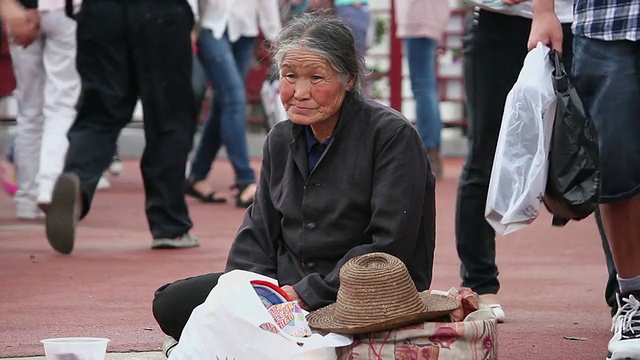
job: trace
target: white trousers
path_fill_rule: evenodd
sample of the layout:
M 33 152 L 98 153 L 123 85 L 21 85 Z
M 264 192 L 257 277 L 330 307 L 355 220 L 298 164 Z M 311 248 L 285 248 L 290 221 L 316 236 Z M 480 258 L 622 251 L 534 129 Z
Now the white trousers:
M 64 9 L 49 11 L 40 11 L 41 33 L 39 39 L 25 48 L 13 44 L 10 48 L 14 72 L 17 82 L 16 95 L 18 107 L 14 154 L 17 174 L 18 190 L 15 196 L 16 209 L 19 217 L 30 217 L 37 212 L 37 203 L 50 203 L 53 187 L 64 166 L 64 161 L 68 147 L 67 133 L 76 116 L 76 106 L 80 91 L 80 79 L 76 69 L 76 22 L 65 15 Z

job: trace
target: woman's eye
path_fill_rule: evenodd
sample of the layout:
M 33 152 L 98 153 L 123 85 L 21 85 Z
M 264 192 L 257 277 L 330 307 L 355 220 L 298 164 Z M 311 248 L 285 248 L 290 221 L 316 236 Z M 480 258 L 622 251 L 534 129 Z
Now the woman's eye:
M 312 84 L 313 83 L 317 83 L 323 80 L 324 79 L 323 77 L 318 75 L 315 75 L 311 77 Z
M 296 77 L 294 74 L 283 74 L 282 77 L 284 79 L 288 81 L 288 82 L 292 82 L 295 81 Z

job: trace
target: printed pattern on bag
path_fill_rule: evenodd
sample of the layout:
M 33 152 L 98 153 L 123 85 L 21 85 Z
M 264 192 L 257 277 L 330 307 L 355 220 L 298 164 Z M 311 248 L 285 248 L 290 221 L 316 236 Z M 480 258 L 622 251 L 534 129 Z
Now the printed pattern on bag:
M 448 292 L 429 289 L 429 293 L 446 294 L 460 300 L 460 307 L 450 314 L 451 321 L 437 322 L 425 322 L 388 331 L 359 335 L 354 338 L 354 342 L 349 346 L 337 349 L 338 360 L 492 360 L 497 359 L 497 323 L 495 317 L 475 317 L 479 308 L 477 294 L 468 288 L 452 288 Z
M 455 359 L 474 360 L 486 360 L 497 359 L 496 321 L 488 320 L 460 322 L 426 322 L 418 325 L 384 332 L 367 334 L 356 338 L 353 344 L 345 348 L 337 348 L 338 360 L 451 360 Z

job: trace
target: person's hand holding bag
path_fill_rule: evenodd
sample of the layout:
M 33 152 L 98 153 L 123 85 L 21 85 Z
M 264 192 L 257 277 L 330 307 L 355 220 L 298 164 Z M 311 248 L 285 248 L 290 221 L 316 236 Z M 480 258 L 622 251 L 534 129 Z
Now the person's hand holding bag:
M 539 42 L 556 51 L 562 55 L 563 32 L 561 23 L 555 13 L 554 6 L 554 0 L 533 0 L 533 17 L 530 34 L 527 46 L 529 51 L 533 50 Z

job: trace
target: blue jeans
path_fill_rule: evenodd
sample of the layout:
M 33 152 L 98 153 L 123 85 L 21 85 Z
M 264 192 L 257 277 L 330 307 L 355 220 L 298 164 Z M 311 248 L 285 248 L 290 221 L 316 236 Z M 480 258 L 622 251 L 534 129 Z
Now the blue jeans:
M 334 8 L 337 15 L 348 23 L 354 36 L 356 48 L 360 56 L 365 56 L 366 46 L 367 34 L 371 17 L 369 5 L 365 5 L 357 6 L 349 5 L 347 6 L 338 6 Z
M 437 40 L 430 39 L 423 37 L 421 38 L 410 38 L 404 39 L 404 47 L 407 59 L 412 90 L 416 105 L 416 123 L 419 134 L 426 148 L 430 150 L 439 148 L 441 143 L 441 135 L 442 125 L 439 106 L 439 98 L 437 88 L 435 68 Z
M 576 88 L 585 106 L 589 110 L 598 132 L 601 170 L 601 203 L 607 203 L 624 201 L 640 194 L 640 158 L 640 43 L 629 41 L 603 41 L 579 36 L 574 39 L 574 63 L 573 72 Z
M 198 39 L 199 57 L 205 72 L 212 85 L 214 92 L 214 98 L 208 118 L 201 131 L 201 138 L 191 170 L 190 181 L 200 181 L 205 179 L 222 144 L 226 147 L 228 157 L 234 169 L 237 185 L 242 186 L 256 182 L 255 173 L 250 166 L 246 132 L 246 108 L 247 102 L 245 90 L 245 79 L 247 75 L 253 54 L 255 38 L 251 37 L 242 37 L 232 44 L 226 34 L 220 39 L 215 39 L 210 29 L 203 29 Z

